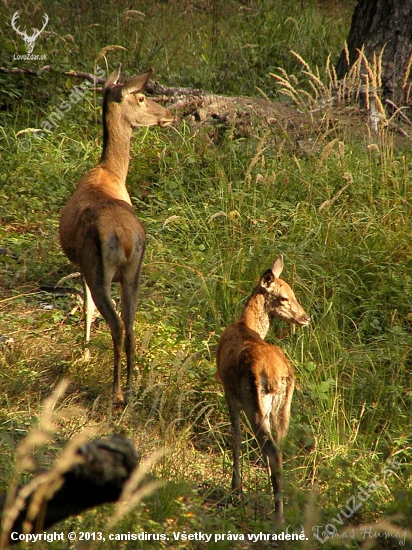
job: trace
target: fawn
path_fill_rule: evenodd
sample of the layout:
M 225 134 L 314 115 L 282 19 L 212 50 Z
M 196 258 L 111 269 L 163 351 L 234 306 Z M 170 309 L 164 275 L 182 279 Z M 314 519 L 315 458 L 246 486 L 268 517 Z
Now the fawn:
M 84 175 L 80 180 L 73 195 L 61 212 L 59 232 L 62 249 L 72 263 L 79 266 L 84 282 L 85 343 L 90 341 L 90 330 L 95 304 L 110 327 L 114 351 L 114 367 L 113 398 L 115 402 L 124 403 L 121 387 L 121 354 L 123 343 L 123 331 L 125 331 L 125 348 L 127 360 L 127 374 L 126 399 L 131 395 L 135 348 L 133 325 L 137 304 L 140 271 L 145 247 L 145 231 L 134 211 L 125 185 L 129 166 L 132 127 L 159 125 L 164 127 L 170 124 L 174 118 L 171 112 L 148 98 L 142 93 L 153 73 L 153 69 L 127 80 L 124 84 L 120 83 L 121 69 L 121 65 L 108 78 L 103 89 L 103 149 L 99 164 Z M 121 287 L 121 320 L 117 314 L 111 300 L 111 282 L 119 282 Z
M 216 351 L 218 376 L 223 383 L 232 428 L 233 466 L 232 489 L 241 494 L 240 457 L 241 435 L 240 410 L 244 410 L 267 462 L 275 500 L 275 519 L 279 522 L 284 521 L 283 508 L 282 455 L 280 445 L 287 432 L 289 424 L 291 403 L 295 382 L 294 369 L 280 347 L 264 342 L 272 319 L 277 318 L 302 326 L 309 324 L 310 318 L 298 302 L 290 286 L 279 277 L 283 269 L 283 258 L 281 255 L 264 274 L 248 299 L 239 321 L 228 326 L 221 335 Z

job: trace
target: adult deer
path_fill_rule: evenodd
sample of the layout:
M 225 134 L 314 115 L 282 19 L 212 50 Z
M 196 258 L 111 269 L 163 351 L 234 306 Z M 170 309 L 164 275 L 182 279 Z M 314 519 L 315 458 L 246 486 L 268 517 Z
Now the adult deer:
M 90 329 L 95 304 L 110 327 L 114 350 L 114 368 L 113 397 L 115 402 L 124 403 L 121 387 L 121 354 L 123 343 L 123 333 L 125 329 L 125 346 L 127 361 L 126 399 L 130 397 L 134 364 L 135 344 L 133 326 L 137 303 L 140 270 L 145 247 L 145 232 L 132 207 L 126 184 L 130 155 L 130 141 L 133 127 L 154 125 L 167 126 L 174 120 L 170 111 L 147 98 L 143 93 L 153 69 L 120 84 L 121 66 L 107 78 L 103 92 L 103 149 L 99 164 L 84 175 L 78 183 L 75 192 L 61 213 L 59 232 L 61 245 L 68 258 L 79 267 L 85 284 L 84 312 L 85 316 L 85 343 L 90 341 Z M 111 300 L 111 282 L 119 282 L 121 287 L 121 320 L 117 314 Z
M 283 509 L 282 455 L 280 445 L 288 430 L 291 404 L 295 381 L 293 368 L 281 349 L 264 341 L 272 319 L 277 318 L 302 326 L 307 325 L 311 320 L 296 299 L 291 287 L 279 277 L 283 269 L 283 259 L 281 255 L 264 274 L 248 299 L 239 321 L 228 326 L 220 337 L 217 348 L 217 361 L 218 377 L 222 380 L 232 428 L 233 466 L 232 489 L 236 492 L 241 493 L 240 459 L 241 435 L 240 410 L 244 410 L 267 462 L 275 500 L 275 519 L 280 522 L 284 520 Z

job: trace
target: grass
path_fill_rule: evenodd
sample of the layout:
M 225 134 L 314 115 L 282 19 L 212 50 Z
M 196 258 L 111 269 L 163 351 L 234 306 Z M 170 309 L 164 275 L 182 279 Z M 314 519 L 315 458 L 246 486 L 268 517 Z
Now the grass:
M 100 317 L 93 326 L 90 362 L 82 362 L 82 316 L 79 296 L 38 292 L 76 271 L 60 250 L 57 233 L 59 213 L 81 175 L 98 161 L 101 146 L 100 99 L 92 92 L 59 122 L 58 127 L 38 140 L 19 131 L 38 127 L 69 92 L 75 82 L 55 73 L 32 79 L 10 74 L 1 94 L 3 126 L 0 143 L 1 247 L 9 251 L 0 257 L 0 378 L 3 390 L 0 400 L 0 483 L 3 490 L 16 480 L 16 449 L 37 422 L 44 400 L 63 378 L 71 381 L 58 409 L 75 408 L 76 413 L 61 420 L 58 432 L 35 453 L 38 463 L 47 462 L 77 434 L 92 426 L 103 434 L 122 429 L 133 441 L 143 458 L 167 447 L 168 451 L 152 469 L 151 476 L 166 483 L 113 526 L 106 527 L 114 509 L 108 505 L 66 522 L 61 529 L 110 533 L 164 533 L 170 541 L 141 540 L 141 548 L 227 548 L 236 544 L 230 539 L 207 543 L 175 539 L 175 533 L 244 533 L 238 548 L 257 546 L 247 541 L 247 534 L 277 532 L 271 521 L 272 495 L 255 441 L 245 424 L 243 451 L 244 500 L 239 504 L 229 496 L 231 462 L 228 417 L 221 387 L 215 378 L 214 350 L 222 329 L 237 317 L 256 280 L 281 251 L 285 256 L 285 274 L 312 320 L 310 327 L 290 332 L 279 322 L 268 337 L 283 347 L 295 367 L 298 384 L 293 400 L 291 426 L 285 445 L 286 521 L 290 532 L 305 527 L 307 549 L 316 547 L 311 526 L 332 524 L 351 497 L 376 478 L 380 486 L 343 525 L 377 522 L 374 529 L 389 532 L 384 520 L 411 530 L 411 319 L 411 150 L 408 140 L 396 140 L 388 128 L 381 128 L 377 136 L 370 135 L 359 111 L 352 105 L 328 103 L 318 114 L 311 112 L 319 98 L 311 99 L 300 145 L 291 129 L 257 129 L 246 139 L 224 130 L 218 145 L 209 143 L 206 127 L 195 131 L 182 119 L 173 128 L 136 131 L 127 185 L 148 235 L 138 312 L 135 325 L 138 349 L 134 402 L 119 415 L 111 410 L 112 347 L 108 328 Z M 328 52 L 337 55 L 347 31 L 350 13 L 333 21 L 319 3 L 292 3 L 286 19 L 283 2 L 225 3 L 207 2 L 199 12 L 189 11 L 182 19 L 180 3 L 146 3 L 141 8 L 146 17 L 126 12 L 126 3 L 110 4 L 104 26 L 100 5 L 84 3 L 77 19 L 64 2 L 57 13 L 52 5 L 44 4 L 55 29 L 38 45 L 58 67 L 92 70 L 93 61 L 106 44 L 118 44 L 128 49 L 105 52 L 111 66 L 121 60 L 131 73 L 153 64 L 163 84 L 198 86 L 227 93 L 256 93 L 255 85 L 272 98 L 281 90 L 269 73 L 284 68 L 283 78 L 303 90 L 293 100 L 306 101 L 314 66 L 324 67 Z M 135 541 L 94 542 L 93 548 L 135 548 Z M 396 538 L 375 541 L 380 548 L 396 547 Z M 303 74 L 300 61 L 287 51 L 293 48 L 308 63 Z M 330 538 L 324 548 L 341 547 L 342 539 Z M 2 38 L 10 48 L 19 42 L 9 33 Z M 385 464 L 395 458 L 400 465 L 385 474 Z M 75 278 L 64 283 L 79 291 L 81 282 Z M 285 548 L 301 548 L 303 543 L 284 542 Z M 350 547 L 359 549 L 362 541 L 350 538 Z M 29 139 L 27 150 L 21 150 L 21 139 Z M 24 471 L 16 481 L 31 477 Z

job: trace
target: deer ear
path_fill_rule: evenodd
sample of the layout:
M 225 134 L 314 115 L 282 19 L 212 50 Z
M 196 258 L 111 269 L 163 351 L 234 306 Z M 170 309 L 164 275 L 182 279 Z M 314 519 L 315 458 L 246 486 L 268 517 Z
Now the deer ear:
M 272 266 L 271 270 L 275 278 L 279 278 L 280 274 L 282 273 L 283 267 L 283 255 L 280 255 L 276 260 Z
M 142 91 L 146 88 L 148 82 L 155 69 L 151 68 L 143 74 L 131 78 L 124 84 L 123 91 L 123 96 L 127 94 L 134 93 L 138 93 Z
M 105 91 L 110 88 L 119 84 L 119 82 L 121 74 L 121 64 L 119 64 L 118 68 L 109 75 L 107 79 L 103 89 Z
M 268 269 L 263 275 L 260 283 L 262 287 L 268 289 L 272 284 L 275 278 L 271 269 Z

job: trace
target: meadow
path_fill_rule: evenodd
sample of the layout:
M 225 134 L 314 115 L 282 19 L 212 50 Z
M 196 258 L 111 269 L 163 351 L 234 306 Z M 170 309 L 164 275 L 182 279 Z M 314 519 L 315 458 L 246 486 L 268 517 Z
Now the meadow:
M 129 2 L 118 0 L 107 5 L 86 1 L 79 7 L 69 1 L 29 3 L 21 14 L 21 25 L 48 12 L 49 24 L 36 43 L 35 52 L 45 54 L 48 61 L 13 61 L 13 54 L 26 54 L 24 43 L 7 24 L 1 28 L 0 62 L 2 67 L 56 68 L 36 75 L 0 74 L 0 384 L 0 490 L 31 477 L 19 465 L 18 446 L 38 423 L 44 401 L 62 380 L 70 381 L 64 396 L 55 404 L 53 422 L 43 429 L 48 437 L 32 451 L 40 467 L 50 467 L 59 451 L 76 435 L 91 428 L 101 435 L 120 431 L 132 440 L 143 459 L 166 448 L 149 475 L 164 484 L 108 528 L 114 507 L 104 506 L 64 522 L 61 530 L 166 534 L 168 541 L 141 540 L 138 548 L 274 548 L 274 542 L 248 539 L 248 534 L 304 531 L 308 541 L 279 543 L 283 548 L 396 548 L 412 529 L 411 439 L 412 259 L 412 143 L 383 119 L 376 135 L 371 131 L 367 114 L 356 101 L 326 101 L 312 90 L 310 73 L 326 83 L 330 77 L 326 58 L 337 60 L 348 32 L 354 1 L 344 8 L 334 1 L 271 1 Z M 254 122 L 248 136 L 238 132 L 235 123 L 217 126 L 209 119 L 197 124 L 177 110 L 173 127 L 134 131 L 128 186 L 134 207 L 147 231 L 147 242 L 136 322 L 137 360 L 133 401 L 121 412 L 111 409 L 112 347 L 109 328 L 100 316 L 93 325 L 89 361 L 83 361 L 83 322 L 80 278 L 59 247 L 58 234 L 59 214 L 81 176 L 99 161 L 101 150 L 101 95 L 89 89 L 51 129 L 43 124 L 83 81 L 64 72 L 113 70 L 120 61 L 129 76 L 153 66 L 162 85 L 199 88 L 218 94 L 264 97 L 297 110 L 298 126 Z M 267 339 L 283 347 L 295 368 L 298 385 L 293 398 L 290 430 L 284 445 L 285 527 L 276 527 L 271 520 L 272 492 L 259 450 L 245 420 L 242 466 L 245 493 L 240 503 L 230 496 L 231 463 L 230 428 L 222 387 L 215 377 L 215 348 L 221 331 L 240 314 L 246 298 L 261 275 L 281 252 L 285 259 L 284 277 L 313 321 L 307 328 L 294 330 L 276 321 Z M 245 540 L 189 541 L 174 533 L 244 534 Z M 135 541 L 71 543 L 66 548 L 137 548 Z M 9 19 L 22 5 L 10 0 L 1 8 Z M 293 84 L 294 94 L 281 94 L 282 82 L 274 74 Z M 58 542 L 39 542 L 29 548 L 63 548 Z M 63 296 L 51 291 L 56 284 L 74 289 Z M 31 129 L 43 129 L 39 137 Z

